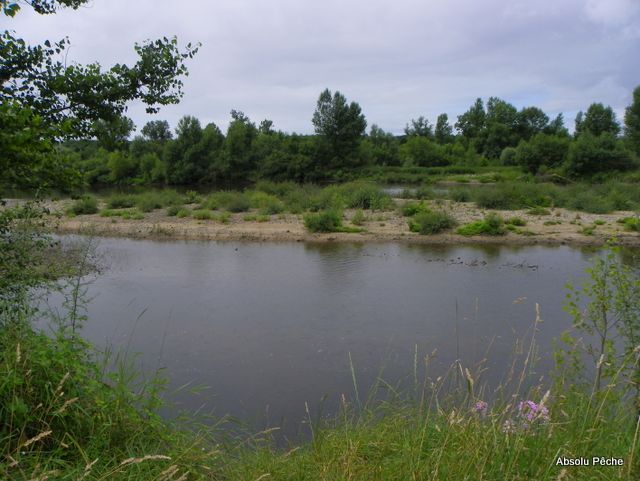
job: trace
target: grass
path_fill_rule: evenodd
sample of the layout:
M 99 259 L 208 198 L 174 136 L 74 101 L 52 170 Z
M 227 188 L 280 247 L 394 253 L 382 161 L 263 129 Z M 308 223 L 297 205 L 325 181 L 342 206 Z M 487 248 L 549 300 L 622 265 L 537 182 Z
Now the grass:
M 428 212 L 429 210 L 428 206 L 422 202 L 407 202 L 401 206 L 400 209 L 401 214 L 406 217 L 410 217 L 422 212 Z
M 505 220 L 505 224 L 514 226 L 519 227 L 527 226 L 525 225 L 527 224 L 525 220 L 519 217 L 512 217 Z
M 335 210 L 326 210 L 319 212 L 306 214 L 303 218 L 305 226 L 310 232 L 318 233 L 339 232 L 342 230 L 342 213 Z
M 194 219 L 199 220 L 211 220 L 214 218 L 214 214 L 209 210 L 203 209 L 196 209 L 191 212 L 191 215 Z
M 367 220 L 367 218 L 362 209 L 358 209 L 353 215 L 350 220 L 353 225 L 358 226 L 362 226 Z
M 623 224 L 626 230 L 631 231 L 640 232 L 640 217 L 628 217 L 620 219 L 616 222 Z
M 458 228 L 457 233 L 464 236 L 488 235 L 495 236 L 504 235 L 506 231 L 503 218 L 494 213 L 489 214 L 482 220 L 467 224 Z
M 67 214 L 74 215 L 89 215 L 98 213 L 98 200 L 93 196 L 84 196 L 76 200 L 75 200 L 67 210 Z
M 436 234 L 454 227 L 458 224 L 453 217 L 447 212 L 443 211 L 432 211 L 428 212 L 419 212 L 409 220 L 409 227 L 412 232 L 416 232 L 425 235 L 429 235 Z

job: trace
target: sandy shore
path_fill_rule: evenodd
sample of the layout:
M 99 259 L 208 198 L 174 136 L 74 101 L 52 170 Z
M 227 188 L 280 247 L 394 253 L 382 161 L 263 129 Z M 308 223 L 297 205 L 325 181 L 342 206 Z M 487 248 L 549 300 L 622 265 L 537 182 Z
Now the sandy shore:
M 394 241 L 414 243 L 457 244 L 485 243 L 523 245 L 541 244 L 602 245 L 612 237 L 616 237 L 621 245 L 640 246 L 640 233 L 625 231 L 624 226 L 616 222 L 620 218 L 632 216 L 634 212 L 617 212 L 605 215 L 580 213 L 563 209 L 550 209 L 551 215 L 532 215 L 524 211 L 495 211 L 505 218 L 519 217 L 527 222 L 526 226 L 519 228 L 520 233 L 510 232 L 503 236 L 484 236 L 464 237 L 451 232 L 434 235 L 421 235 L 409 231 L 407 218 L 400 215 L 397 211 L 365 212 L 367 219 L 360 227 L 365 231 L 360 233 L 337 233 L 315 234 L 306 231 L 301 215 L 273 215 L 268 222 L 246 221 L 247 213 L 232 214 L 227 224 L 212 220 L 169 217 L 164 209 L 145 214 L 142 220 L 126 220 L 119 217 L 102 217 L 98 215 L 84 215 L 71 218 L 62 215 L 69 201 L 60 201 L 49 204 L 52 214 L 48 219 L 55 232 L 150 239 L 277 241 L 318 242 L 379 242 Z M 446 201 L 432 207 L 447 209 L 460 225 L 482 219 L 489 211 L 476 208 L 474 203 L 458 203 Z M 582 232 L 585 227 L 594 226 L 594 222 L 599 222 L 590 236 Z M 355 211 L 345 211 L 345 225 L 350 225 L 349 220 Z

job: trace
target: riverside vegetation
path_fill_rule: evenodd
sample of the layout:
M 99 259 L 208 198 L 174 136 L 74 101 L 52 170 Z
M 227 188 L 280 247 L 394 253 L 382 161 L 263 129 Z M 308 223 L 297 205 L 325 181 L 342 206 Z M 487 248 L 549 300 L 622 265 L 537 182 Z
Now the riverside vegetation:
M 547 235 L 547 226 L 563 225 L 559 209 L 564 209 L 565 217 L 573 216 L 573 220 L 564 219 L 565 223 L 575 225 L 574 234 L 581 236 L 605 233 L 616 235 L 614 231 L 631 236 L 638 231 L 638 216 L 634 212 L 640 211 L 640 190 L 629 184 L 612 181 L 596 186 L 582 182 L 565 186 L 549 183 L 531 183 L 510 181 L 472 187 L 449 184 L 446 189 L 430 185 L 405 190 L 392 195 L 374 183 L 359 181 L 321 187 L 313 184 L 261 181 L 249 189 L 206 192 L 187 191 L 182 193 L 169 189 L 112 194 L 101 198 L 90 195 L 82 195 L 72 201 L 52 204 L 52 210 L 66 209 L 66 217 L 98 215 L 116 224 L 116 219 L 146 221 L 148 216 L 160 225 L 175 217 L 223 224 L 249 222 L 266 223 L 283 219 L 299 218 L 309 232 L 366 233 L 377 225 L 384 225 L 386 220 L 393 220 L 395 234 L 411 232 L 427 235 L 450 232 L 465 237 L 484 235 L 502 236 L 510 232 L 522 236 Z M 592 224 L 582 222 L 580 213 L 593 214 Z M 526 228 L 527 221 L 522 214 L 535 224 Z
M 340 411 L 334 417 L 318 419 L 310 414 L 306 425 L 310 438 L 287 446 L 276 446 L 271 431 L 241 434 L 223 430 L 226 420 L 164 419 L 159 415 L 164 382 L 160 373 L 148 381 L 135 371 L 129 357 L 97 350 L 81 338 L 82 324 L 86 321 L 83 277 L 89 267 L 88 250 L 79 249 L 75 267 L 51 272 L 41 261 L 51 244 L 46 234 L 38 230 L 37 210 L 4 210 L 1 219 L 3 251 L 13 253 L 2 264 L 2 290 L 0 316 L 0 451 L 0 478 L 17 480 L 44 479 L 128 480 L 233 479 L 470 479 L 636 479 L 640 471 L 639 449 L 640 431 L 638 378 L 640 371 L 640 282 L 637 273 L 622 264 L 614 247 L 594 261 L 584 286 L 570 286 L 567 309 L 574 319 L 575 331 L 565 333 L 556 346 L 556 370 L 547 378 L 535 373 L 537 344 L 535 333 L 544 326 L 537 315 L 521 355 L 516 355 L 506 380 L 498 387 L 483 385 L 482 366 L 464 366 L 457 361 L 444 376 L 432 377 L 428 369 L 434 354 L 423 357 L 417 352 L 409 384 L 392 386 L 380 379 L 368 396 L 358 390 L 358 372 L 352 365 L 353 391 L 343 395 Z M 54 318 L 50 335 L 35 328 L 33 323 L 47 314 L 35 308 L 33 287 L 66 290 L 66 312 Z M 622 466 L 558 467 L 557 458 L 594 457 L 622 458 Z

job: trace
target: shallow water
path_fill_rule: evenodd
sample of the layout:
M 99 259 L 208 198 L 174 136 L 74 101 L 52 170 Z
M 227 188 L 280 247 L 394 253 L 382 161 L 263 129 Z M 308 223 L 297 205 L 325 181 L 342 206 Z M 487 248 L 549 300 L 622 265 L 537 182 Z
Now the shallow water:
M 551 367 L 551 340 L 570 326 L 569 316 L 562 310 L 566 282 L 580 279 L 594 251 L 565 247 L 431 246 L 392 244 L 348 244 L 172 242 L 101 239 L 98 246 L 107 269 L 89 287 L 89 320 L 83 334 L 99 346 L 109 345 L 135 353 L 146 371 L 165 368 L 172 388 L 188 383 L 210 387 L 198 396 L 184 391 L 171 396 L 179 408 L 229 414 L 251 422 L 257 428 L 284 423 L 286 433 L 293 433 L 305 415 L 305 401 L 314 411 L 325 394 L 329 412 L 343 393 L 350 401 L 355 398 L 349 362 L 350 353 L 362 396 L 383 368 L 386 381 L 411 378 L 416 345 L 421 358 L 435 349 L 439 350 L 430 374 L 440 374 L 459 357 L 469 367 L 487 357 L 484 380 L 495 386 L 504 376 L 517 340 L 530 335 L 537 302 L 544 321 L 536 334 L 541 351 L 537 372 L 544 373 Z M 53 295 L 49 303 L 57 305 L 61 300 Z

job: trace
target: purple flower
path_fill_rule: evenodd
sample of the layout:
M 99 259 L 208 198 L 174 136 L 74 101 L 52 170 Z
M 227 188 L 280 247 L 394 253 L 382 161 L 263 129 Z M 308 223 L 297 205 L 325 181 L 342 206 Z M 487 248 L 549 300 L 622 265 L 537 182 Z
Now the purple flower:
M 473 411 L 478 414 L 483 416 L 487 415 L 488 409 L 488 403 L 484 401 L 481 400 L 476 402 L 473 408 Z
M 548 409 L 542 404 L 537 404 L 530 400 L 525 401 L 521 401 L 518 405 L 518 409 L 519 415 L 525 422 L 525 427 L 528 427 L 532 423 L 540 419 L 543 422 L 549 421 L 550 418 Z

